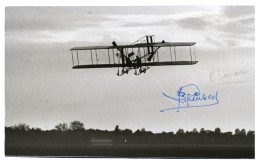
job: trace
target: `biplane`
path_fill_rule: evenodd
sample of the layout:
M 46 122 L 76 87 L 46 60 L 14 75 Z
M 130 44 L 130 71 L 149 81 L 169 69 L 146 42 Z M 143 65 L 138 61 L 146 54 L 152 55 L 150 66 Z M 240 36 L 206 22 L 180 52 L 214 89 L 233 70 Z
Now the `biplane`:
M 106 68 L 117 67 L 117 75 L 120 76 L 124 74 L 128 74 L 129 71 L 133 69 L 135 70 L 134 74 L 139 75 L 146 72 L 150 67 L 155 66 L 160 66 L 183 65 L 192 65 L 198 63 L 196 62 L 195 47 L 193 52 L 192 48 L 197 42 L 166 42 L 163 40 L 160 42 L 155 42 L 155 38 L 154 35 L 147 35 L 130 44 L 126 45 L 118 45 L 114 40 L 111 46 L 97 46 L 75 47 L 70 49 L 72 57 L 73 69 L 99 68 Z M 188 53 L 190 59 L 186 60 L 177 60 L 177 50 L 178 47 L 188 48 L 187 55 Z M 84 52 L 85 60 L 87 62 L 80 62 L 79 57 L 80 52 Z M 165 48 L 169 50 L 168 54 L 159 52 L 160 50 Z M 167 55 L 168 59 L 164 57 Z M 74 58 L 76 54 L 76 60 Z M 163 56 L 163 59 L 159 59 Z M 103 62 L 100 61 L 103 60 Z

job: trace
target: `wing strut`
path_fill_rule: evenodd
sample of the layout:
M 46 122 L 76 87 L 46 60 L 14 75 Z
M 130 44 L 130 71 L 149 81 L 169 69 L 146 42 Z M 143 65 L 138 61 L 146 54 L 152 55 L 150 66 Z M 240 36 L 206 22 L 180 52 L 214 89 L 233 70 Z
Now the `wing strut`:
M 171 46 L 170 48 L 170 53 L 171 61 L 172 63 L 172 55 Z
M 174 45 L 174 50 L 175 60 L 176 62 L 176 50 Z
M 196 58 L 195 49 L 195 45 L 194 48 L 194 52 L 195 60 L 196 62 Z
M 79 60 L 78 53 L 78 49 L 77 52 L 77 56 L 78 66 L 79 64 Z
M 97 51 L 95 49 L 96 59 L 97 64 L 98 64 Z
M 109 48 L 108 50 L 108 55 L 109 63 L 110 65 L 110 59 Z
M 73 51 L 71 49 L 72 58 L 73 68 L 74 66 L 74 62 L 73 55 Z
M 191 49 L 191 45 L 190 48 L 190 52 L 191 62 L 192 64 L 192 56 Z
M 90 50 L 91 54 L 91 60 L 93 66 L 93 59 L 92 54 L 92 50 Z
M 113 55 L 113 59 L 115 65 L 115 60 L 114 53 L 114 49 L 112 49 Z
M 120 52 L 122 56 L 122 64 L 125 65 L 124 57 L 125 57 L 124 53 L 123 48 L 117 48 Z M 116 42 L 114 41 L 112 42 L 113 46 L 117 46 Z

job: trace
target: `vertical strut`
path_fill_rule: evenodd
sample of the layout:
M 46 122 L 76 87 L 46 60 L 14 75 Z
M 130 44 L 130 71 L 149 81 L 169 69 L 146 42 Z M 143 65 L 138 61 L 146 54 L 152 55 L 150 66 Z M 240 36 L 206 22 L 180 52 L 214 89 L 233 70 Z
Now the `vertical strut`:
M 157 59 L 159 63 L 159 61 L 158 51 L 158 49 L 156 53 L 157 53 Z
M 143 55 L 145 63 L 146 63 L 145 54 L 146 56 L 145 52 L 145 48 L 143 48 L 144 52 L 144 55 Z M 147 53 L 149 53 L 149 47 L 147 47 Z M 146 65 L 145 68 L 146 70 Z M 140 68 L 141 70 L 141 67 Z
M 90 50 L 91 54 L 91 60 L 93 66 L 93 59 L 92 54 L 92 50 Z
M 109 63 L 110 65 L 110 59 L 109 48 L 108 50 L 108 55 Z
M 118 49 L 117 52 L 118 64 L 120 64 L 120 57 Z
M 144 60 L 146 64 L 145 54 L 144 55 Z M 145 67 L 146 69 L 146 66 Z
M 120 55 L 118 55 L 118 68 L 118 73 L 117 73 L 119 77 L 119 69 L 120 59 Z M 118 54 L 118 50 L 117 49 L 117 54 Z M 120 53 L 121 53 L 121 52 L 120 51 Z
M 79 66 L 79 62 L 78 53 L 78 49 L 77 52 L 77 58 L 78 64 Z
M 149 44 L 149 36 L 146 36 L 146 40 L 147 44 Z M 150 47 L 148 45 L 147 49 L 148 54 L 150 54 Z
M 155 62 L 155 58 L 153 54 L 153 62 Z
M 122 61 L 123 67 L 123 69 L 125 64 L 124 57 L 124 49 L 122 47 L 120 51 L 122 57 Z
M 96 59 L 97 64 L 98 64 L 97 51 L 95 49 Z
M 113 55 L 113 59 L 115 65 L 114 51 L 114 49 L 112 49 Z
M 172 58 L 171 47 L 170 48 L 170 53 L 171 61 L 172 63 Z
M 135 56 L 132 56 L 132 60 L 134 57 Z M 133 49 L 132 47 L 132 51 L 133 53 Z
M 144 56 L 146 55 L 145 52 L 145 48 L 143 48 L 144 52 Z M 140 57 L 142 57 L 141 53 L 140 52 Z M 145 58 L 146 57 L 144 57 L 144 58 Z
M 73 68 L 74 66 L 74 62 L 73 55 L 73 51 L 71 49 L 72 58 Z
M 194 54 L 195 60 L 196 62 L 196 58 L 195 49 L 195 45 L 194 48 Z
M 192 64 L 192 58 L 191 49 L 191 45 L 190 48 L 190 52 L 191 62 Z
M 176 62 L 176 50 L 174 45 L 174 50 L 175 60 Z

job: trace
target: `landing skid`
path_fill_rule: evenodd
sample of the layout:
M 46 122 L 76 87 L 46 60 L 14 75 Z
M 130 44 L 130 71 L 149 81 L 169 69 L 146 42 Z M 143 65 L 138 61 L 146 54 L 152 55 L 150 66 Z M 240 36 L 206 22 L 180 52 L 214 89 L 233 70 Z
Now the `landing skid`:
M 130 67 L 126 68 L 122 68 L 122 70 L 120 74 L 119 72 L 119 68 L 117 74 L 119 76 L 125 75 L 123 74 L 128 74 L 128 73 L 131 69 L 135 69 L 135 73 L 133 74 L 138 75 L 139 75 L 143 73 L 146 73 L 146 69 L 147 70 L 151 67 L 146 66 L 144 67 L 139 67 L 139 71 L 138 68 L 128 68 Z

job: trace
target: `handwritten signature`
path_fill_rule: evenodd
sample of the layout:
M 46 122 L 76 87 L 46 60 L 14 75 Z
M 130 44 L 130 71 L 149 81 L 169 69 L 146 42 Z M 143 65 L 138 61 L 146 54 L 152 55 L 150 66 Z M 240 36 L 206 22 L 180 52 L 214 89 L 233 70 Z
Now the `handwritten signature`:
M 201 93 L 198 87 L 194 84 L 189 84 L 180 88 L 177 92 L 177 98 L 172 97 L 164 93 L 162 93 L 164 96 L 178 102 L 178 107 L 175 107 L 167 109 L 160 110 L 160 112 L 163 112 L 168 110 L 177 109 L 177 112 L 179 112 L 179 109 L 184 108 L 201 107 L 210 106 L 214 105 L 219 104 L 218 97 L 218 92 L 217 90 L 215 94 L 210 94 L 206 95 L 205 93 Z
M 210 72 L 209 77 L 210 81 L 212 81 L 223 80 L 232 78 L 243 75 L 244 74 L 246 74 L 246 71 L 242 71 L 241 69 L 241 71 L 229 72 L 230 73 L 220 71 L 220 70 L 216 71 L 212 71 Z

